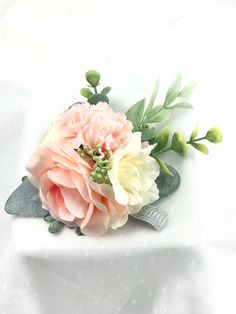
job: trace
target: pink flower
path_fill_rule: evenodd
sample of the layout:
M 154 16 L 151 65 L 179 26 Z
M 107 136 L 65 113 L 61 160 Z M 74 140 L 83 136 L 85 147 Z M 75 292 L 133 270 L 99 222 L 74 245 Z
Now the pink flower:
M 102 150 L 113 151 L 129 142 L 133 127 L 131 122 L 127 120 L 124 114 L 115 112 L 105 103 L 100 102 L 96 105 L 82 104 L 75 105 L 70 109 L 64 112 L 57 120 L 54 125 L 60 143 L 65 144 L 70 147 L 77 148 L 82 144 L 94 146 L 99 144 Z
M 75 150 L 84 145 L 92 148 L 99 144 L 99 151 L 102 156 L 108 151 L 110 155 L 117 149 L 129 143 L 132 135 L 132 124 L 126 118 L 124 114 L 116 113 L 105 103 L 100 103 L 95 106 L 87 104 L 75 105 L 60 115 L 49 132 L 41 145 L 27 164 L 27 169 L 29 173 L 29 179 L 39 190 L 43 208 L 49 211 L 54 218 L 63 222 L 67 225 L 73 227 L 80 226 L 82 233 L 89 235 L 100 235 L 105 233 L 109 227 L 115 229 L 126 223 L 128 219 L 128 206 L 118 204 L 111 184 L 98 184 L 89 179 L 95 163 L 93 160 L 87 161 L 83 160 Z
M 35 186 L 39 188 L 41 198 L 44 209 L 48 210 L 53 217 L 71 227 L 80 226 L 82 233 L 93 236 L 104 234 L 109 227 L 115 229 L 125 224 L 128 218 L 128 207 L 123 205 L 118 204 L 115 200 L 114 193 L 111 185 L 105 184 L 98 184 L 89 180 L 89 176 L 92 170 L 90 165 L 85 161 L 73 150 L 69 154 L 62 147 L 52 142 L 39 147 L 27 164 L 27 169 L 29 173 L 29 179 Z M 65 140 L 72 138 L 78 134 L 86 138 L 86 132 L 85 134 L 86 123 L 82 129 L 80 120 L 70 124 L 69 118 L 70 114 L 67 111 L 66 115 L 67 119 L 62 119 L 65 123 L 64 128 L 59 129 L 66 135 Z M 91 110 L 85 105 L 87 109 L 83 110 L 74 108 L 72 116 L 79 117 L 91 124 L 92 118 L 86 118 L 85 112 L 96 112 L 96 110 Z M 113 132 L 112 141 L 108 141 L 108 135 L 99 141 L 105 145 L 115 145 L 114 139 L 117 133 Z M 125 136 L 117 138 L 122 142 L 121 138 L 125 141 Z M 66 132 L 66 124 L 70 131 Z M 112 125 L 111 121 L 106 124 Z M 107 125 L 106 131 L 110 128 Z M 104 103 L 101 106 L 105 108 Z M 99 115 L 101 120 L 103 118 Z

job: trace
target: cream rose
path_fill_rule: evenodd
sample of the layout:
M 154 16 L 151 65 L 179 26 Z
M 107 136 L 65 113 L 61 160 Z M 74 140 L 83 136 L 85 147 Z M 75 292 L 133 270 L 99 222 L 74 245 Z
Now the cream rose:
M 152 146 L 142 149 L 141 144 L 141 132 L 136 132 L 132 134 L 131 141 L 125 146 L 117 149 L 112 155 L 110 160 L 111 162 L 111 170 L 108 171 L 109 178 L 112 184 L 116 200 L 119 204 L 128 206 L 130 214 L 136 213 L 144 206 L 155 201 L 159 198 L 159 191 L 154 180 L 159 176 L 160 170 L 158 162 L 149 155 L 154 146 Z

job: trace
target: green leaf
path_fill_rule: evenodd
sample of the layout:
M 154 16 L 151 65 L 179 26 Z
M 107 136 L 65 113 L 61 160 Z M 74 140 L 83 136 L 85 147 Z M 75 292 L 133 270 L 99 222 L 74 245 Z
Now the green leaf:
M 144 111 L 145 103 L 145 99 L 142 99 L 135 104 L 125 113 L 127 118 L 133 123 L 134 129 L 135 130 L 137 130 L 139 127 L 142 120 Z
M 44 217 L 44 221 L 50 223 L 55 220 L 54 219 L 50 214 Z
M 60 232 L 64 225 L 62 222 L 55 220 L 51 222 L 49 226 L 48 231 L 53 234 Z
M 174 175 L 167 166 L 161 159 L 157 158 L 155 159 L 157 160 L 159 164 L 161 169 L 167 174 L 171 176 L 175 176 Z
M 145 116 L 147 116 L 151 109 L 153 108 L 156 98 L 159 88 L 159 84 L 160 80 L 157 80 L 157 81 L 154 87 L 149 103 L 145 112 Z
M 25 217 L 43 217 L 47 215 L 48 215 L 48 211 L 47 211 L 42 208 L 42 204 L 41 200 L 39 196 L 39 190 L 34 186 L 32 184 L 28 179 L 29 178 L 24 177 L 23 181 L 19 187 L 11 194 L 5 205 L 5 211 L 9 214 Z
M 111 91 L 111 87 L 109 86 L 106 87 L 102 89 L 101 94 L 106 95 Z
M 170 104 L 175 100 L 178 95 L 180 91 L 181 85 L 181 76 L 179 73 L 176 78 L 172 83 L 167 92 L 166 97 L 164 102 L 164 106 L 168 106 Z
M 106 95 L 100 94 L 95 94 L 93 95 L 88 98 L 88 101 L 91 105 L 95 105 L 99 102 L 107 102 L 105 103 L 109 104 L 109 99 Z
M 183 88 L 178 94 L 178 97 L 186 98 L 190 96 L 192 93 L 196 85 L 197 84 L 192 82 L 190 83 L 189 83 L 185 86 Z
M 154 150 L 153 152 L 159 151 L 160 150 L 166 147 L 167 144 L 169 139 L 169 129 L 168 127 L 164 127 L 160 132 L 158 136 L 153 142 L 153 144 L 156 143 L 158 144 Z
M 163 105 L 158 105 L 160 106 L 156 106 L 151 109 L 150 109 L 149 113 L 147 117 L 150 118 L 152 118 L 153 115 L 155 115 L 160 112 L 164 109 Z
M 178 103 L 170 107 L 169 105 L 168 108 L 169 109 L 192 109 L 193 107 L 190 103 L 184 102 L 180 102 L 182 103 Z
M 166 110 L 163 106 L 159 106 L 152 109 L 149 114 L 150 117 L 146 120 L 146 123 L 155 123 L 162 122 L 167 119 L 171 115 L 171 111 L 167 109 Z M 156 109 L 156 113 L 155 111 L 154 109 Z M 159 108 L 162 107 L 162 109 Z
M 92 95 L 94 94 L 89 90 L 91 89 L 87 88 L 82 88 L 80 91 L 80 93 L 83 97 L 88 98 Z
M 213 127 L 208 131 L 206 135 L 206 139 L 212 143 L 218 143 L 222 142 L 223 138 L 221 130 L 219 127 L 215 126 L 216 127 Z
M 177 153 L 178 153 L 183 156 L 187 153 L 188 149 L 188 146 L 185 139 L 184 138 L 179 132 L 175 132 L 172 138 L 172 142 L 171 146 L 172 150 L 173 150 Z
M 94 70 L 89 70 L 91 71 L 86 72 L 85 77 L 87 81 L 92 87 L 96 87 L 98 84 L 100 80 L 100 73 Z
M 83 236 L 84 235 L 81 231 L 80 227 L 78 226 L 76 229 L 76 234 L 79 236 Z
M 179 174 L 175 168 L 167 164 L 166 165 L 173 175 L 174 176 L 171 176 L 161 169 L 160 174 L 155 181 L 159 190 L 159 195 L 160 199 L 161 199 L 169 195 L 175 191 L 179 187 L 180 183 L 180 176 Z
M 205 144 L 199 143 L 191 143 L 192 146 L 199 151 L 205 154 L 209 154 L 209 150 L 207 146 Z
M 190 140 L 190 141 L 194 141 L 196 138 L 198 134 L 199 125 L 197 124 L 194 129 L 191 135 Z
M 146 128 L 141 130 L 142 134 L 142 141 L 148 141 L 157 137 L 158 133 L 157 129 L 153 128 Z

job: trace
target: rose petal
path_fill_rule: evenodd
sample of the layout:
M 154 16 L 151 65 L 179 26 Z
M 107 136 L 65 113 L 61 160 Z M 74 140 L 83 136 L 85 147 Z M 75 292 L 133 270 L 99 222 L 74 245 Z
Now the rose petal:
M 71 214 L 78 218 L 84 218 L 86 215 L 88 208 L 89 204 L 83 198 L 79 192 L 75 189 L 70 189 L 61 187 L 61 191 L 64 202 L 66 207 Z
M 71 188 L 75 188 L 75 186 L 71 178 L 70 173 L 69 171 L 58 167 L 54 167 L 52 170 L 48 170 L 47 173 L 49 179 L 55 183 L 65 187 Z
M 85 226 L 84 222 L 81 226 L 81 231 L 85 234 L 91 236 L 96 236 L 104 234 L 107 231 L 110 218 L 110 215 L 101 211 L 95 207 L 94 208 L 94 209 L 89 221 L 88 220 Z

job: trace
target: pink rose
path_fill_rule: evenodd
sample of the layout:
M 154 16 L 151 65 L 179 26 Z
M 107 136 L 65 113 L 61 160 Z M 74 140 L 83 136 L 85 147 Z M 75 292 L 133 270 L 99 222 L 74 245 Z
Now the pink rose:
M 51 143 L 40 147 L 34 154 L 31 159 L 27 164 L 27 169 L 29 173 L 29 179 L 35 186 L 39 188 L 41 198 L 44 209 L 48 210 L 54 218 L 63 222 L 67 225 L 72 227 L 79 226 L 84 234 L 95 236 L 104 234 L 109 227 L 115 229 L 126 223 L 128 218 L 128 207 L 118 204 L 115 199 L 112 186 L 107 184 L 98 184 L 89 180 L 89 176 L 92 170 L 90 165 L 86 162 L 75 152 L 69 155 L 60 147 L 56 144 Z
M 102 150 L 113 151 L 129 142 L 133 127 L 131 122 L 127 120 L 124 114 L 115 112 L 105 103 L 100 102 L 96 105 L 82 104 L 75 105 L 70 109 L 64 112 L 57 120 L 54 125 L 58 138 L 61 143 L 74 148 L 78 148 L 82 144 L 90 145 L 94 146 L 99 144 Z

